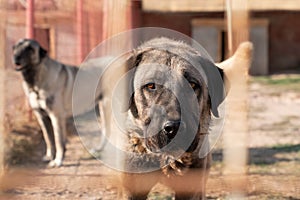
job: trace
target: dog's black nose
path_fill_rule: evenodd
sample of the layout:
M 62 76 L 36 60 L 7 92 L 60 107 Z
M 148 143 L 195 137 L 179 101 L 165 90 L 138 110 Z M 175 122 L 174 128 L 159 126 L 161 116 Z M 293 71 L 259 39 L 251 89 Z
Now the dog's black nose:
M 20 60 L 19 62 L 20 58 L 21 57 L 14 57 L 14 59 L 13 60 L 16 65 L 20 65 Z
M 13 62 L 16 64 L 14 65 L 20 65 L 20 62 L 18 61 Z
M 179 129 L 180 125 L 180 121 L 167 121 L 169 122 L 165 123 L 164 128 L 163 128 L 166 133 L 170 139 L 175 137 L 175 136 Z

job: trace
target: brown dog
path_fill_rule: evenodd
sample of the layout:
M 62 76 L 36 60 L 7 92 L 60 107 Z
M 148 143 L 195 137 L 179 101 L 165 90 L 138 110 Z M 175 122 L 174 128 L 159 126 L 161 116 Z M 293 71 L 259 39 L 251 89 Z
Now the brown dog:
M 209 132 L 212 116 L 220 118 L 219 107 L 225 97 L 225 90 L 223 84 L 223 71 L 190 46 L 184 43 L 165 38 L 159 38 L 148 41 L 134 51 L 128 61 L 129 70 L 134 70 L 134 74 L 130 82 L 132 91 L 128 113 L 128 125 L 126 129 L 128 137 L 128 153 L 125 159 L 125 170 L 129 173 L 124 173 L 123 183 L 131 199 L 146 199 L 149 192 L 155 184 L 160 183 L 173 189 L 176 194 L 176 199 L 205 199 L 205 184 L 210 165 L 210 159 L 209 144 L 207 144 L 207 136 Z
M 150 190 L 157 189 L 154 185 L 174 191 L 173 195 L 176 199 L 205 199 L 205 186 L 209 171 L 211 158 L 208 135 L 213 134 L 214 127 L 218 125 L 218 119 L 224 118 L 223 102 L 229 87 L 228 88 L 227 72 L 231 78 L 234 66 L 230 66 L 236 59 L 245 56 L 250 60 L 252 47 L 251 43 L 244 43 L 237 51 L 233 57 L 217 66 L 195 49 L 185 43 L 165 38 L 156 38 L 145 43 L 133 51 L 127 62 L 128 70 L 133 70 L 133 75 L 129 79 L 130 97 L 127 120 L 126 132 L 127 138 L 127 152 L 125 156 L 124 172 L 122 176 L 122 182 L 125 192 L 122 197 L 128 199 L 147 199 Z

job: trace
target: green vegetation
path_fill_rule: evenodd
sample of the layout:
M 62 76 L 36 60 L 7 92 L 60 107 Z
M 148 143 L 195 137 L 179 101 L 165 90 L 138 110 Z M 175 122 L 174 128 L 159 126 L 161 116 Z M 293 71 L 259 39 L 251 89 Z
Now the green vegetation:
M 300 75 L 275 75 L 271 76 L 263 76 L 251 77 L 250 82 L 251 83 L 257 83 L 270 89 L 271 91 L 270 90 L 271 93 L 275 91 L 274 90 L 278 92 L 284 92 L 288 91 L 293 92 L 300 92 Z
M 286 75 L 284 76 L 264 76 L 252 77 L 251 80 L 253 82 L 257 82 L 263 84 L 276 86 L 274 85 L 287 85 L 300 84 L 300 75 Z
M 280 152 L 284 152 L 288 153 L 293 152 L 300 152 L 300 145 L 292 145 L 288 144 L 286 145 L 277 145 L 272 147 L 272 149 Z
M 250 152 L 250 160 L 249 164 L 248 173 L 253 174 L 292 174 L 298 176 L 300 172 L 300 167 L 299 163 L 300 155 L 300 144 L 292 145 L 294 144 L 279 144 L 274 146 L 251 149 Z

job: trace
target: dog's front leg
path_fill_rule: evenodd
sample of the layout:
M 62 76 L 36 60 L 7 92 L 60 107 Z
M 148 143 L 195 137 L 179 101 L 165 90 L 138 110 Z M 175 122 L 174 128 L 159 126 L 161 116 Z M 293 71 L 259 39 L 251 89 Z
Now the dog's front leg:
M 66 121 L 65 117 L 59 115 L 54 113 L 50 113 L 49 116 L 50 117 L 53 128 L 55 145 L 56 149 L 56 152 L 54 160 L 50 161 L 49 166 L 50 167 L 58 167 L 62 165 L 63 160 L 65 151 L 66 135 Z
M 99 118 L 101 126 L 101 140 L 98 148 L 96 149 L 99 151 L 103 150 L 105 146 L 106 142 L 106 137 L 107 129 L 111 128 L 110 127 L 110 126 L 108 123 L 107 125 L 108 117 L 104 115 L 107 114 L 104 112 L 105 106 L 103 101 L 101 101 L 98 103 L 99 117 Z M 108 131 L 110 131 L 109 129 Z
M 46 153 L 43 157 L 42 160 L 45 161 L 49 161 L 53 159 L 54 157 L 55 152 L 54 139 L 53 130 L 50 118 L 49 117 L 45 111 L 40 109 L 38 109 L 33 111 L 41 128 L 43 135 L 44 140 L 46 144 Z

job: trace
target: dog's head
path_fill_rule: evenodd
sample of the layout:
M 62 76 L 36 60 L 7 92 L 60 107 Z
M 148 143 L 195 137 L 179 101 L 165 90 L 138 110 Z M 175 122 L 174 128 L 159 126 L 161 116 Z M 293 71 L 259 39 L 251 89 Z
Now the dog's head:
M 147 148 L 153 152 L 173 152 L 177 150 L 194 151 L 199 144 L 201 134 L 207 134 L 211 117 L 211 113 L 217 117 L 219 116 L 218 109 L 219 104 L 224 100 L 223 74 L 221 69 L 217 68 L 212 62 L 200 56 L 194 49 L 187 45 L 182 43 L 166 39 L 156 39 L 146 43 L 131 56 L 128 62 L 130 68 L 136 70 L 131 80 L 132 92 L 129 109 L 134 119 L 139 121 L 142 127 L 143 137 Z
M 36 65 L 40 63 L 42 59 L 46 56 L 47 52 L 46 50 L 41 47 L 37 41 L 29 39 L 21 39 L 14 45 L 13 46 L 13 62 L 14 62 L 16 66 L 15 70 L 20 71 L 25 70 Z

